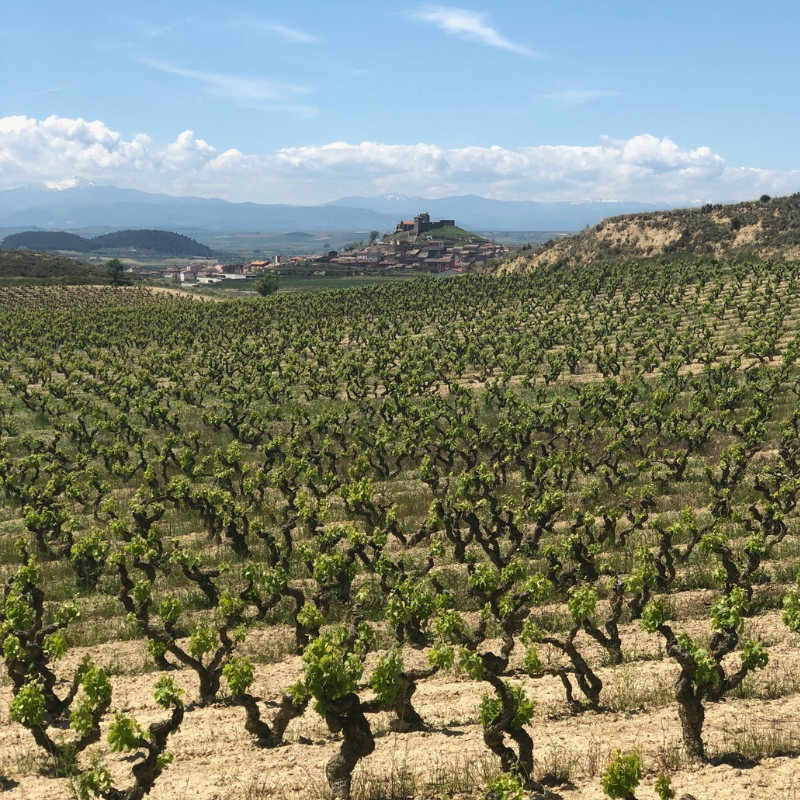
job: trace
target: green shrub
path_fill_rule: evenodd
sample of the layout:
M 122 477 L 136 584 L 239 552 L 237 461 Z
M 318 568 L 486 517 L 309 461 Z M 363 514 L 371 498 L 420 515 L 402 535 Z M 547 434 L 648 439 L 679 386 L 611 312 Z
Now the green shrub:
M 634 800 L 634 791 L 641 781 L 642 775 L 642 766 L 639 754 L 635 751 L 626 756 L 616 750 L 606 769 L 602 779 L 602 788 L 605 794 L 612 798 L 617 798 L 621 800 Z
M 498 800 L 523 800 L 524 795 L 523 790 L 518 778 L 514 774 L 505 773 L 490 780 L 487 785 L 487 790 L 486 799 L 490 798 Z
M 661 800 L 672 800 L 675 796 L 675 792 L 672 788 L 670 776 L 662 771 L 657 777 L 654 787 L 656 793 Z
M 278 277 L 275 275 L 263 275 L 254 282 L 254 287 L 261 296 L 268 296 L 278 291 Z

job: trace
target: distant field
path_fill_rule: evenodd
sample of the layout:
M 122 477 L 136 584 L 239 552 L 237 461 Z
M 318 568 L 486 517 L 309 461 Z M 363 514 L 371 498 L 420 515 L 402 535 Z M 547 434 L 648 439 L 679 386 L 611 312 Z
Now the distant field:
M 415 272 L 407 274 L 384 276 L 377 275 L 341 276 L 301 275 L 279 276 L 279 292 L 292 292 L 315 291 L 328 289 L 351 288 L 370 285 L 397 283 L 422 277 L 422 273 Z M 181 289 L 189 294 L 200 294 L 231 299 L 248 295 L 256 295 L 252 281 L 227 281 L 222 284 L 210 285 L 198 285 L 193 288 Z
M 273 258 L 277 255 L 306 255 L 323 252 L 333 249 L 338 251 L 350 243 L 369 239 L 369 231 L 337 232 L 252 232 L 238 233 L 222 231 L 207 231 L 193 230 L 187 232 L 192 238 L 216 250 L 244 259 Z
M 500 244 L 515 246 L 521 246 L 527 244 L 535 245 L 544 243 L 552 240 L 561 239 L 571 235 L 577 231 L 505 231 L 481 230 L 475 232 L 480 236 Z

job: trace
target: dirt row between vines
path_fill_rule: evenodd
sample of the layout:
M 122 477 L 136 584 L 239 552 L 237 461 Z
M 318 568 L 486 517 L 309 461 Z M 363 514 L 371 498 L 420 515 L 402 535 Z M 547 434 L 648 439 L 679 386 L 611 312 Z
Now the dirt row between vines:
M 520 674 L 510 679 L 521 683 L 538 705 L 529 729 L 535 743 L 537 778 L 553 772 L 570 780 L 550 790 L 563 798 L 601 798 L 600 776 L 613 750 L 639 749 L 646 773 L 637 797 L 655 797 L 652 786 L 658 767 L 668 768 L 679 796 L 688 791 L 696 798 L 800 798 L 800 759 L 791 755 L 800 745 L 796 721 L 800 715 L 800 651 L 796 637 L 785 630 L 776 611 L 747 620 L 748 633 L 768 645 L 770 664 L 750 682 L 750 699 L 730 699 L 708 706 L 705 734 L 709 754 L 718 755 L 757 750 L 790 754 L 747 762 L 690 767 L 683 758 L 677 708 L 670 694 L 675 665 L 661 653 L 660 642 L 632 624 L 623 627 L 624 646 L 636 659 L 616 668 L 599 667 L 605 706 L 625 711 L 587 712 L 576 717 L 568 714 L 560 681 L 550 677 L 535 680 Z M 272 750 L 258 749 L 244 729 L 244 711 L 224 702 L 191 710 L 169 746 L 176 759 L 154 786 L 152 800 L 229 800 L 326 798 L 324 766 L 339 745 L 328 732 L 323 719 L 310 708 L 287 729 L 287 744 Z M 485 687 L 449 673 L 421 682 L 413 703 L 430 726 L 430 732 L 401 734 L 390 731 L 388 714 L 370 717 L 376 736 L 376 751 L 360 763 L 355 775 L 354 798 L 445 797 L 479 797 L 488 775 L 498 768 L 484 744 L 476 712 Z M 7 680 L 0 691 L 0 773 L 12 783 L 3 796 L 21 800 L 67 800 L 71 795 L 68 782 L 52 780 L 29 732 L 8 720 L 9 685 Z M 160 672 L 142 670 L 147 659 L 143 641 L 111 643 L 90 648 L 93 658 L 113 672 L 114 706 L 136 717 L 143 726 L 165 716 L 154 704 L 152 688 Z M 259 665 L 253 693 L 274 702 L 302 672 L 301 658 L 287 655 L 274 663 Z M 252 632 L 247 648 L 255 654 L 288 645 L 288 631 L 273 627 Z M 127 785 L 131 760 L 103 753 L 118 785 Z M 172 672 L 191 703 L 195 698 L 196 677 L 190 670 Z M 690 620 L 675 626 L 696 636 L 707 635 L 708 621 Z M 88 649 L 73 648 L 59 672 L 67 675 Z M 404 654 L 409 665 L 420 662 L 424 654 L 408 651 Z M 376 658 L 367 658 L 366 680 Z M 594 650 L 592 661 L 598 664 L 601 652 Z

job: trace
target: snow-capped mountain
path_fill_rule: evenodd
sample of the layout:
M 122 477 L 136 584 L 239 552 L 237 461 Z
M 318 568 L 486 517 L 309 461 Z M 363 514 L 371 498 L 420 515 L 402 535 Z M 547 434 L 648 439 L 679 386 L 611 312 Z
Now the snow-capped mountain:
M 55 191 L 62 191 L 71 189 L 82 188 L 95 185 L 94 183 L 85 179 L 75 176 L 61 181 L 48 181 L 42 182 L 45 188 Z

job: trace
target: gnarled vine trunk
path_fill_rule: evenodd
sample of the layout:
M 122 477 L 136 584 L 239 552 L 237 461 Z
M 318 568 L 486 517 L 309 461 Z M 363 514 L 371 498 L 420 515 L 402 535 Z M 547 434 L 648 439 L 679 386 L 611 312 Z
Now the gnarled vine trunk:
M 421 732 L 427 730 L 425 722 L 413 706 L 412 698 L 417 689 L 416 682 L 427 678 L 438 672 L 439 667 L 433 667 L 426 670 L 412 670 L 400 672 L 399 681 L 399 688 L 392 708 L 397 715 L 397 720 L 393 720 L 390 726 L 393 730 L 403 733 L 408 732 Z
M 326 764 L 326 776 L 330 787 L 332 800 L 349 800 L 352 780 L 352 773 L 358 761 L 372 753 L 375 747 L 373 735 L 360 701 L 356 694 L 349 694 L 334 701 L 325 701 L 325 719 L 331 733 L 342 733 L 343 739 L 340 749 Z
M 249 693 L 244 693 L 232 696 L 232 701 L 245 709 L 246 715 L 245 729 L 256 738 L 256 744 L 261 747 L 272 748 L 282 743 L 285 731 L 291 721 L 303 714 L 308 704 L 308 698 L 304 699 L 299 705 L 295 705 L 292 696 L 284 694 L 279 705 L 279 710 L 270 725 L 261 719 L 261 711 L 258 704 L 258 699 Z
M 513 728 L 512 723 L 515 711 L 514 699 L 508 686 L 496 675 L 486 672 L 483 679 L 491 684 L 501 699 L 501 710 L 498 716 L 483 728 L 483 736 L 486 746 L 500 758 L 503 771 L 517 775 L 525 785 L 530 782 L 533 771 L 533 740 L 524 728 Z M 517 744 L 517 752 L 507 745 L 504 740 L 506 734 Z

